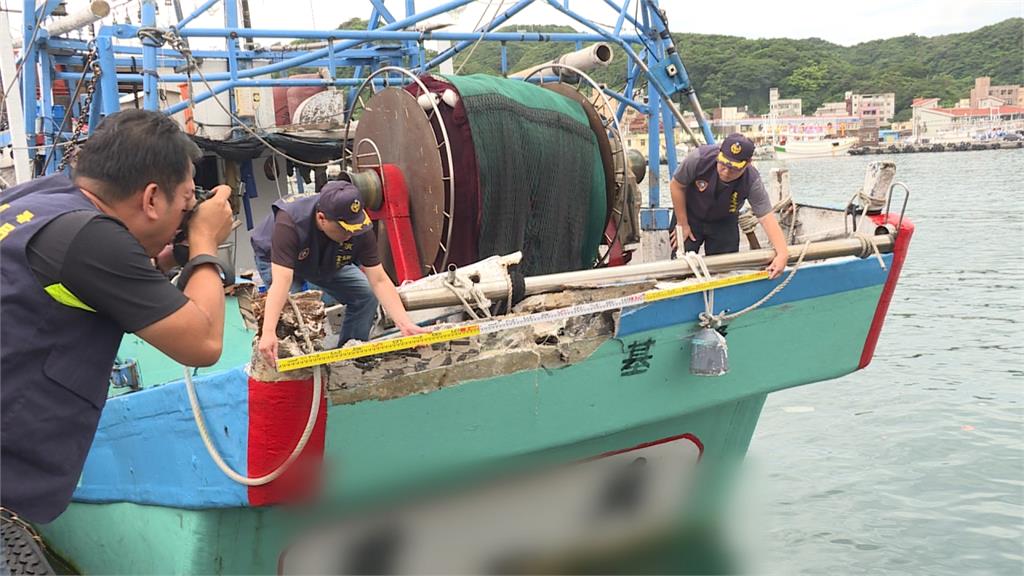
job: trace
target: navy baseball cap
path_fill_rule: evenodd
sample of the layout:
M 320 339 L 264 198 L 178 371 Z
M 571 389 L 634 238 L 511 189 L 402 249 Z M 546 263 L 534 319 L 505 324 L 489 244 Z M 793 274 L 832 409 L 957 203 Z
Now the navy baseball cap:
M 737 169 L 741 169 L 745 167 L 753 156 L 755 145 L 751 140 L 739 133 L 733 133 L 726 137 L 720 147 L 720 152 L 717 158 L 718 161 Z
M 351 182 L 341 181 L 328 181 L 319 192 L 320 197 L 317 203 L 317 210 L 324 213 L 327 217 L 338 222 L 343 229 L 355 235 L 360 234 L 370 229 L 372 225 L 370 218 L 364 209 L 359 190 Z

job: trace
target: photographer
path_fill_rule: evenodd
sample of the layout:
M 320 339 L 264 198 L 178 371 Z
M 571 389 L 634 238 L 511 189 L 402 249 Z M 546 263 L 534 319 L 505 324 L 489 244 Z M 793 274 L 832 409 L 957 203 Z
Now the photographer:
M 151 259 L 166 262 L 167 246 L 195 205 L 193 163 L 201 152 L 172 119 L 158 112 L 130 110 L 108 116 L 92 133 L 80 151 L 71 182 L 63 174 L 40 178 L 0 194 L 0 383 L 0 505 L 34 522 L 50 522 L 67 507 L 88 453 L 107 394 L 110 373 L 123 333 L 132 332 L 180 363 L 194 367 L 214 364 L 221 355 L 224 320 L 224 295 L 217 248 L 231 230 L 230 188 L 218 186 L 213 197 L 196 208 L 187 228 L 190 261 L 183 273 L 189 278 L 182 292 L 170 284 Z

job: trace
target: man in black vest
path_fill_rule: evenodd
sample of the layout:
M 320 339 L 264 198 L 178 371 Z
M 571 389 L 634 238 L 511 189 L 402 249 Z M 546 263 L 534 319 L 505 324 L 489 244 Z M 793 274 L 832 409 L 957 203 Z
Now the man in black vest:
M 329 181 L 319 193 L 288 196 L 273 203 L 272 212 L 251 235 L 258 272 L 269 286 L 259 350 L 271 365 L 276 365 L 278 342 L 276 328 L 289 291 L 298 290 L 304 280 L 347 306 L 339 338 L 339 346 L 351 339 L 368 340 L 378 300 L 404 336 L 429 331 L 411 322 L 394 285 L 382 266 L 370 218 L 363 208 L 358 189 L 347 181 Z
M 703 244 L 706 255 L 736 252 L 739 248 L 738 214 L 745 202 L 749 202 L 753 213 L 762 225 L 776 253 L 774 258 L 767 268 L 771 278 L 777 277 L 784 269 L 788 260 L 788 249 L 784 235 L 773 212 L 772 205 L 758 172 L 750 163 L 754 150 L 754 143 L 740 133 L 730 134 L 720 145 L 705 145 L 694 150 L 681 163 L 670 184 L 671 195 L 677 223 L 677 241 L 682 238 L 686 252 L 697 252 Z
M 130 110 L 110 115 L 94 129 L 79 153 L 71 181 L 62 174 L 39 178 L 0 193 L 0 407 L 0 505 L 34 522 L 49 523 L 67 507 L 80 475 L 106 400 L 111 370 L 124 332 L 134 333 L 178 362 L 191 366 L 209 366 L 219 359 L 222 347 L 225 301 L 217 248 L 231 230 L 230 187 L 218 186 L 213 197 L 196 207 L 192 165 L 201 152 L 170 117 L 157 112 Z M 153 264 L 170 264 L 170 244 L 188 212 L 189 263 L 183 273 L 189 277 L 182 293 Z

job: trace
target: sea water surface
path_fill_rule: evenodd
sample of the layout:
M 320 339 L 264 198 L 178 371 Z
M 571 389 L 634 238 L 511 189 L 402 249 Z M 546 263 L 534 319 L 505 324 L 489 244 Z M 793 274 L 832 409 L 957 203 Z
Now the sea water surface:
M 1024 574 L 1024 179 L 1024 150 L 1009 150 L 863 156 L 758 163 L 762 170 L 785 165 L 790 171 L 794 198 L 800 202 L 842 206 L 860 186 L 868 162 L 883 160 L 897 164 L 897 178 L 912 190 L 907 212 L 917 228 L 873 361 L 866 369 L 842 378 L 775 393 L 769 396 L 750 448 L 738 502 L 753 525 L 747 531 L 748 571 L 760 574 L 916 574 L 921 575 Z

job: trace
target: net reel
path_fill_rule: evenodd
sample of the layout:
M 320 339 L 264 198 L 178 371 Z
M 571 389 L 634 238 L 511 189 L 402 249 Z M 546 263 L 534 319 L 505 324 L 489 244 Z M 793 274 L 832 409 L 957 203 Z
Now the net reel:
M 544 273 L 627 263 L 630 255 L 627 245 L 639 242 L 637 179 L 609 99 L 591 76 L 568 64 L 548 63 L 528 73 L 525 81 L 552 70 L 569 82 L 540 83 L 539 87 L 555 94 L 539 97 L 535 87 L 521 89 L 522 81 L 483 76 L 457 77 L 420 76 L 399 67 L 384 67 L 372 73 L 359 88 L 348 111 L 344 138 L 353 144 L 345 176 L 360 188 L 371 216 L 388 234 L 378 234 L 382 260 L 389 274 L 399 283 L 446 270 L 450 264 L 465 265 L 509 248 L 508 238 L 522 238 L 543 261 Z M 579 260 L 568 262 L 572 251 L 566 248 L 560 260 L 548 257 L 548 247 L 561 247 L 547 207 L 554 207 L 577 225 L 567 237 L 579 246 Z M 511 108 L 508 114 L 480 104 L 480 98 L 493 97 Z M 569 132 L 544 122 L 553 118 L 573 124 Z M 571 132 L 568 148 L 551 144 L 547 139 L 565 138 Z M 525 227 L 517 232 L 504 227 L 506 217 Z M 560 164 L 566 158 L 578 160 L 585 156 L 585 164 L 574 166 Z M 497 227 L 500 241 L 488 243 Z

